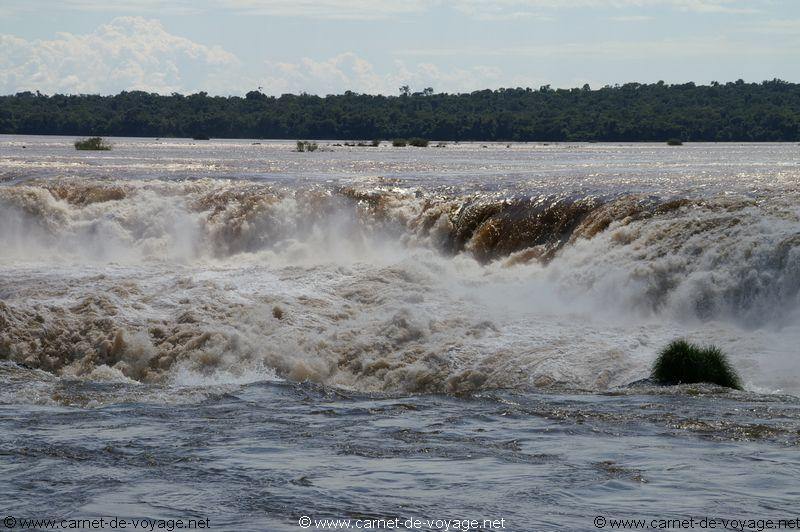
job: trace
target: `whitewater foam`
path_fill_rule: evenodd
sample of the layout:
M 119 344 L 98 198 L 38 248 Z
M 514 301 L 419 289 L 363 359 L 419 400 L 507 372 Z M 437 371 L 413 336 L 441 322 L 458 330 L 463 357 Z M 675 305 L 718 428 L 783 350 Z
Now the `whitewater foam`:
M 589 389 L 605 389 L 642 378 L 657 349 L 676 336 L 717 343 L 729 351 L 752 386 L 793 391 L 796 385 L 782 375 L 797 369 L 795 346 L 800 278 L 800 223 L 793 197 L 660 198 L 632 194 L 608 197 L 452 195 L 394 186 L 279 187 L 249 182 L 202 180 L 193 182 L 48 180 L 0 188 L 2 286 L 0 356 L 63 376 L 107 378 L 109 370 L 139 382 L 249 382 L 256 378 L 307 380 L 359 390 L 463 393 L 485 388 L 563 385 Z

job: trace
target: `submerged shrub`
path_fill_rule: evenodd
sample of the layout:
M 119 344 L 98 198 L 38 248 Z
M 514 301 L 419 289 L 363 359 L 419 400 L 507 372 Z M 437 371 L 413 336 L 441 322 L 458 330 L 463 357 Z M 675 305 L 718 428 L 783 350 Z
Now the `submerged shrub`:
M 111 149 L 111 145 L 101 137 L 91 137 L 89 138 L 76 140 L 74 144 L 76 150 L 100 150 L 105 151 Z
M 680 384 L 705 382 L 736 389 L 742 389 L 739 375 L 728 361 L 724 353 L 718 348 L 714 346 L 701 347 L 683 340 L 675 340 L 660 352 L 653 366 L 651 376 L 655 380 L 663 384 Z
M 430 142 L 426 139 L 418 138 L 413 138 L 409 140 L 409 144 L 412 146 L 419 147 L 428 147 L 429 143 Z
M 406 139 L 394 139 L 391 144 L 395 147 L 403 147 L 407 146 L 408 142 Z
M 372 140 L 371 145 L 373 147 L 379 147 L 381 142 L 381 141 L 377 139 L 373 139 L 375 140 Z
M 667 145 L 672 146 L 682 146 L 683 144 L 682 140 L 676 138 L 672 138 L 668 140 L 667 141 Z

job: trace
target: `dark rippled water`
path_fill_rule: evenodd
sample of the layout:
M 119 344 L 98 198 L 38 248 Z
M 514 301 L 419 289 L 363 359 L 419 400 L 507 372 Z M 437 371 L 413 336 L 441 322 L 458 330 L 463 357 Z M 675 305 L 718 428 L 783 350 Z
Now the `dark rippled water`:
M 208 518 L 213 530 L 299 530 L 299 518 L 504 520 L 505 530 L 596 530 L 595 518 L 614 519 L 795 519 L 800 492 L 800 267 L 800 169 L 796 145 L 712 145 L 466 144 L 424 149 L 323 147 L 318 153 L 294 153 L 289 142 L 114 139 L 110 153 L 75 152 L 68 138 L 1 137 L 0 153 L 0 510 L 21 518 Z M 744 392 L 703 385 L 657 387 L 644 380 L 659 349 L 678 336 L 722 347 L 742 374 Z
M 208 517 L 217 530 L 299 530 L 297 520 L 301 517 L 505 519 L 509 530 L 593 530 L 593 518 L 667 518 L 700 517 L 747 518 L 792 517 L 798 498 L 800 405 L 792 398 L 716 392 L 707 386 L 661 394 L 652 389 L 634 389 L 612 394 L 581 394 L 494 392 L 463 398 L 434 395 L 385 397 L 288 383 L 260 383 L 209 392 L 206 398 L 181 405 L 136 402 L 132 396 L 161 391 L 125 390 L 125 386 L 64 382 L 58 386 L 63 400 L 76 406 L 2 406 L 3 430 L 0 439 L 3 480 L 0 496 L 8 513 L 18 516 Z M 123 396 L 127 401 L 88 408 L 80 404 L 88 400 L 118 400 Z

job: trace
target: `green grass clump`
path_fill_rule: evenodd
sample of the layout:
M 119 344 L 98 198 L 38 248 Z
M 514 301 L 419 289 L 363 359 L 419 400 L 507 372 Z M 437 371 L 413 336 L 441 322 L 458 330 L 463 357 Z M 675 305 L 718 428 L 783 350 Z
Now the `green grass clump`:
M 430 142 L 426 139 L 420 138 L 413 138 L 409 140 L 409 144 L 412 146 L 419 147 L 428 147 L 429 143 Z
M 381 143 L 381 141 L 377 139 L 375 139 L 371 141 L 371 146 L 374 147 L 379 147 Z
M 728 361 L 726 355 L 718 348 L 714 346 L 701 347 L 683 340 L 677 340 L 672 342 L 660 352 L 653 366 L 651 376 L 655 380 L 664 384 L 682 384 L 706 382 L 740 390 L 742 389 L 740 377 Z
M 667 145 L 672 146 L 682 146 L 683 142 L 679 139 L 675 138 L 670 138 L 672 139 L 667 140 Z
M 104 151 L 111 150 L 111 145 L 101 137 L 91 137 L 89 138 L 76 140 L 74 144 L 76 150 L 99 150 Z
M 406 147 L 408 143 L 407 139 L 394 139 L 391 144 L 395 147 Z
M 318 149 L 318 145 L 316 142 L 304 141 L 296 141 L 296 147 L 297 147 L 296 151 L 301 152 L 313 152 Z

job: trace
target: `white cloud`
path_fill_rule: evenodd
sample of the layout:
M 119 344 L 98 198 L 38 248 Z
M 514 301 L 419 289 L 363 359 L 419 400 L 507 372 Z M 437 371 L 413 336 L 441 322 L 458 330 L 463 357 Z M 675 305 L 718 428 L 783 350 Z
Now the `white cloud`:
M 128 13 L 137 14 L 195 14 L 221 10 L 248 15 L 332 19 L 380 19 L 404 14 L 424 12 L 431 6 L 443 0 L 169 0 L 132 0 L 118 1 L 96 0 L 37 0 L 36 4 L 30 0 L 2 0 L 3 4 L 0 8 L 0 16 L 16 14 L 31 14 L 42 10 L 50 12 L 59 11 Z
M 753 13 L 760 10 L 757 6 L 767 4 L 770 0 L 400 0 L 206 0 L 206 6 L 221 6 L 233 10 L 262 15 L 293 17 L 358 19 L 373 19 L 425 12 L 434 7 L 448 7 L 473 18 L 484 20 L 501 20 L 521 18 L 550 19 L 552 11 L 572 9 L 628 9 L 662 7 L 697 13 Z
M 378 73 L 372 64 L 352 52 L 347 52 L 322 61 L 306 58 L 296 63 L 278 62 L 267 62 L 267 77 L 260 83 L 266 92 L 273 94 L 306 92 L 320 94 L 342 93 L 346 90 L 375 94 L 397 94 L 399 86 L 408 85 L 414 90 L 421 90 L 426 87 L 432 87 L 438 91 L 460 92 L 485 88 L 489 86 L 497 86 L 502 77 L 500 69 L 483 66 L 475 66 L 468 69 L 455 68 L 444 70 L 433 64 L 424 62 L 410 66 L 402 61 L 395 61 L 389 73 Z
M 479 0 L 457 0 L 451 4 L 457 9 L 472 16 L 479 18 L 492 18 L 502 12 L 512 12 L 539 15 L 544 12 L 548 11 L 570 9 L 624 9 L 658 7 L 664 7 L 687 11 L 703 13 L 753 13 L 759 10 L 756 6 L 760 4 L 765 4 L 768 0 L 610 0 L 495 0 L 491 1 Z
M 29 0 L 3 0 L 0 15 L 23 12 L 32 13 L 40 10 L 53 11 L 104 11 L 118 13 L 176 14 L 201 13 L 220 9 L 248 15 L 307 18 L 372 20 L 429 12 L 433 7 L 453 9 L 470 17 L 485 20 L 502 20 L 522 17 L 549 18 L 552 12 L 559 10 L 590 9 L 630 9 L 662 7 L 697 13 L 753 13 L 770 4 L 770 0 L 170 0 L 130 0 L 116 2 L 105 0 L 40 0 L 35 4 Z
M 323 60 L 304 58 L 291 62 L 267 61 L 261 65 L 242 65 L 234 55 L 219 47 L 202 44 L 168 33 L 160 22 L 139 17 L 119 17 L 87 34 L 60 33 L 51 40 L 28 40 L 9 35 L 0 35 L 0 93 L 13 93 L 26 90 L 39 90 L 45 93 L 116 93 L 123 90 L 142 90 L 161 93 L 206 91 L 213 94 L 241 94 L 257 86 L 271 94 L 308 92 L 318 94 L 339 93 L 349 90 L 367 93 L 396 94 L 401 85 L 410 85 L 415 91 L 432 86 L 438 91 L 460 92 L 501 85 L 504 79 L 500 69 L 478 65 L 467 68 L 443 68 L 425 61 L 412 64 L 399 60 L 392 61 L 380 72 L 368 61 L 352 52 L 342 53 Z
M 163 93 L 201 89 L 224 91 L 224 84 L 230 73 L 239 66 L 237 57 L 217 46 L 208 46 L 168 33 L 158 21 L 135 17 L 119 17 L 88 34 L 59 33 L 53 40 L 26 40 L 8 35 L 0 35 L 0 92 L 8 93 L 23 90 L 40 90 L 44 92 L 89 93 L 113 93 L 122 90 L 143 90 Z
M 750 43 L 743 48 L 741 42 L 732 41 L 723 36 L 715 37 L 629 41 L 576 42 L 524 46 L 487 48 L 441 48 L 409 49 L 396 52 L 398 56 L 425 57 L 459 57 L 465 55 L 473 57 L 506 57 L 513 56 L 538 58 L 605 59 L 611 58 L 615 61 L 635 59 L 658 58 L 691 58 L 699 56 L 730 57 L 794 55 L 796 50 L 783 48 L 770 43 Z
M 221 7 L 252 15 L 333 19 L 362 19 L 366 20 L 388 18 L 393 16 L 423 12 L 435 2 L 431 0 L 210 0 L 209 5 L 217 7 Z
M 199 13 L 203 11 L 200 0 L 171 0 L 167 2 L 160 0 L 130 0 L 111 2 L 96 0 L 38 0 L 34 2 L 30 0 L 3 0 L 3 5 L 0 9 L 0 16 L 17 14 L 28 15 L 35 13 L 45 12 L 52 13 L 58 11 L 97 12 L 140 14 L 174 14 L 183 15 Z

